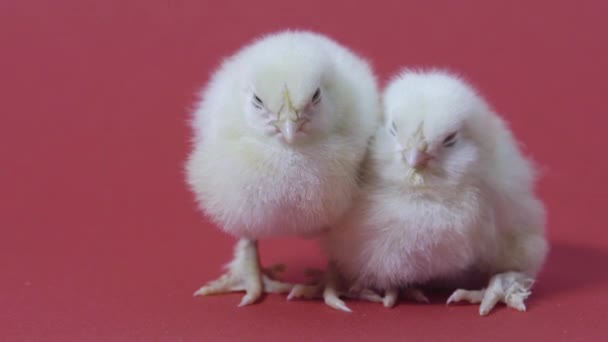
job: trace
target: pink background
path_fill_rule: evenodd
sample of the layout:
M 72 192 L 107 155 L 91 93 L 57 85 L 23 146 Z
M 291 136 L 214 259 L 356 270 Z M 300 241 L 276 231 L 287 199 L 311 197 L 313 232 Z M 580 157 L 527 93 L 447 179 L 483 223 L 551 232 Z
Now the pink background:
M 604 1 L 446 1 L 283 1 L 101 0 L 4 0 L 0 2 L 0 339 L 5 341 L 151 341 L 283 340 L 354 341 L 421 339 L 436 341 L 491 340 L 601 341 L 608 337 L 608 283 L 606 215 L 607 136 L 608 2 Z M 335 311 L 317 302 L 287 302 L 283 296 L 268 295 L 257 305 L 236 309 L 241 293 L 202 299 L 190 296 L 203 283 L 219 275 L 221 266 L 231 257 L 233 240 L 202 219 L 184 183 L 182 168 L 188 149 L 189 130 L 186 121 L 196 94 L 220 60 L 256 35 L 288 27 L 318 29 L 370 57 L 383 81 L 402 66 L 444 65 L 466 75 L 510 123 L 530 154 L 543 166 L 544 174 L 538 190 L 548 206 L 552 251 L 525 314 L 500 307 L 488 317 L 479 318 L 476 306 L 445 306 L 440 295 L 429 305 L 401 304 L 390 311 L 374 304 L 351 302 L 352 314 Z M 286 278 L 301 281 L 303 267 L 324 265 L 314 242 L 291 239 L 261 242 L 263 263 L 285 262 L 290 266 Z

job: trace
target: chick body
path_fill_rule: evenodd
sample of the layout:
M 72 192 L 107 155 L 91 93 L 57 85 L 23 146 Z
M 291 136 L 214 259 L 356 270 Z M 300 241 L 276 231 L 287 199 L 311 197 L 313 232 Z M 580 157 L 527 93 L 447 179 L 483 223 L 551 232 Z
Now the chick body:
M 187 180 L 203 212 L 226 232 L 250 242 L 236 245 L 256 251 L 251 258 L 257 258 L 256 239 L 287 236 L 315 236 L 337 220 L 350 205 L 358 187 L 358 171 L 369 140 L 379 122 L 380 108 L 376 80 L 368 63 L 345 47 L 322 35 L 303 31 L 286 31 L 260 38 L 228 58 L 211 78 L 192 121 L 195 135 L 193 149 L 186 166 Z M 229 267 L 230 278 L 241 278 L 245 268 L 255 269 L 260 266 L 235 260 Z M 229 285 L 203 288 L 196 294 L 206 294 L 229 291 Z
M 367 164 L 365 184 L 360 197 L 340 222 L 327 234 L 326 247 L 333 267 L 351 286 L 390 292 L 395 289 L 433 283 L 448 286 L 463 286 L 472 274 L 492 277 L 487 290 L 457 290 L 448 302 L 466 300 L 481 304 L 480 313 L 485 316 L 500 299 L 518 310 L 526 310 L 523 302 L 530 293 L 531 286 L 546 257 L 548 246 L 545 236 L 545 213 L 543 205 L 534 193 L 535 170 L 530 160 L 522 154 L 515 139 L 505 123 L 473 89 L 461 79 L 441 71 L 418 72 L 405 71 L 392 80 L 385 91 L 383 103 L 386 118 L 383 127 L 378 128 L 370 150 L 370 160 Z

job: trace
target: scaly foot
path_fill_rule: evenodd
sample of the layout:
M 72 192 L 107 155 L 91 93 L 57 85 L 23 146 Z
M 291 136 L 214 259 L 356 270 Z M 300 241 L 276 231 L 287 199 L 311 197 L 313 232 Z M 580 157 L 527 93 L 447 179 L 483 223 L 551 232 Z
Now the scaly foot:
M 331 266 L 328 272 L 324 274 L 322 272 L 316 271 L 311 275 L 315 278 L 308 284 L 299 284 L 294 286 L 286 299 L 291 300 L 296 298 L 313 299 L 323 298 L 325 303 L 329 306 L 335 309 L 347 312 L 351 312 L 351 310 L 340 297 L 367 301 L 381 303 L 386 307 L 394 307 L 399 296 L 399 290 L 395 288 L 388 289 L 383 296 L 370 289 L 354 286 L 346 291 L 340 291 L 338 284 L 340 280 Z M 429 301 L 422 291 L 414 288 L 404 290 L 404 296 L 415 301 L 428 303 Z
M 525 301 L 531 293 L 531 288 L 535 280 L 519 272 L 508 272 L 495 275 L 491 278 L 487 288 L 479 290 L 470 290 L 458 289 L 447 299 L 447 305 L 453 302 L 466 301 L 476 304 L 480 303 L 479 313 L 483 316 L 487 315 L 499 301 L 519 311 L 526 311 Z
M 246 292 L 239 305 L 239 307 L 251 304 L 258 300 L 262 293 L 287 293 L 293 288 L 292 284 L 281 282 L 276 279 L 276 275 L 284 270 L 284 266 L 278 265 L 268 269 L 261 270 L 259 260 L 257 248 L 257 243 L 254 241 L 242 239 L 237 244 L 235 248 L 235 256 L 232 262 L 227 265 L 228 271 L 221 277 L 206 284 L 195 292 L 193 296 L 202 296 L 220 294 L 242 291 Z

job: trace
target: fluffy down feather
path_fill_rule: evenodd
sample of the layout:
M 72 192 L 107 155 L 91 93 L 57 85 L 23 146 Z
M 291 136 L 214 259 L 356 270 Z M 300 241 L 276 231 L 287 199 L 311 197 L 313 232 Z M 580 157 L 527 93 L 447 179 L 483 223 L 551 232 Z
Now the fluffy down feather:
M 195 133 L 193 150 L 186 165 L 187 181 L 195 195 L 201 209 L 223 230 L 237 237 L 251 241 L 263 238 L 283 236 L 314 236 L 336 221 L 350 205 L 357 189 L 359 167 L 370 139 L 380 120 L 380 102 L 375 78 L 368 63 L 343 46 L 320 34 L 302 31 L 287 31 L 262 37 L 225 60 L 204 91 L 192 123 Z M 231 273 L 244 273 L 232 267 Z
M 385 90 L 383 101 L 385 120 L 375 135 L 366 169 L 366 182 L 360 197 L 338 225 L 327 234 L 326 246 L 332 265 L 330 272 L 338 272 L 352 288 L 349 294 L 356 296 L 363 288 L 394 294 L 397 289 L 431 283 L 462 287 L 472 274 L 493 276 L 487 289 L 472 291 L 459 289 L 448 301 L 466 300 L 481 304 L 480 313 L 485 316 L 499 299 L 519 310 L 526 310 L 523 302 L 530 293 L 531 285 L 545 258 L 548 248 L 544 233 L 545 219 L 544 207 L 534 194 L 535 173 L 533 165 L 521 152 L 515 139 L 505 123 L 471 87 L 461 79 L 443 71 L 418 72 L 406 70 L 394 78 Z M 346 306 L 334 295 L 326 296 L 326 302 L 338 309 Z M 368 293 L 366 299 L 383 300 Z

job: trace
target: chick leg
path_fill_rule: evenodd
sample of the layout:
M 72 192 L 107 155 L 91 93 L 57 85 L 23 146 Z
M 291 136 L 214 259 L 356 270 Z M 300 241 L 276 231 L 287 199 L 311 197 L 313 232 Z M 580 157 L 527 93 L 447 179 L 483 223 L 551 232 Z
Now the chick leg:
M 531 293 L 531 289 L 534 282 L 534 279 L 522 273 L 516 272 L 499 273 L 492 277 L 487 288 L 480 290 L 470 290 L 458 289 L 448 298 L 447 303 L 463 301 L 467 301 L 475 304 L 480 303 L 479 313 L 483 316 L 487 315 L 499 301 L 505 303 L 506 305 L 519 311 L 526 311 L 525 301 Z
M 257 246 L 257 242 L 252 240 L 240 239 L 236 245 L 234 258 L 227 266 L 228 272 L 217 279 L 206 284 L 195 292 L 193 296 L 202 296 L 241 291 L 247 292 L 240 302 L 239 307 L 251 304 L 258 300 L 263 292 L 270 293 L 285 293 L 290 291 L 293 285 L 275 280 L 275 275 L 282 270 L 282 266 L 276 266 L 270 269 L 262 270 L 260 266 L 258 251 Z

